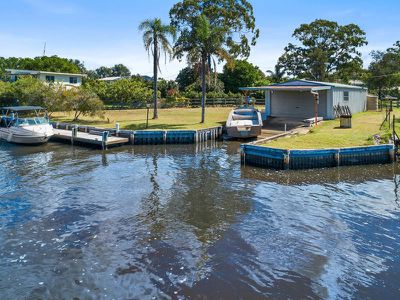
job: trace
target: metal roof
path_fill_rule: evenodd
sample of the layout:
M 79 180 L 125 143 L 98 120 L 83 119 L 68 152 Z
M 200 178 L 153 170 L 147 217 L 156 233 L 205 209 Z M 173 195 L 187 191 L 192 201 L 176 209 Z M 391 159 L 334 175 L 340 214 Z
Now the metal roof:
M 334 87 L 341 88 L 358 89 L 362 90 L 363 89 L 367 89 L 365 88 L 360 86 L 345 84 L 340 83 L 326 82 L 313 81 L 307 80 L 299 80 L 301 81 L 311 83 L 327 85 Z
M 14 106 L 12 107 L 0 107 L 0 110 L 2 110 L 17 111 L 15 112 L 22 111 L 39 110 L 43 110 L 44 108 L 40 106 Z
M 361 90 L 366 89 L 362 87 L 343 84 L 337 83 L 324 82 L 304 80 L 292 80 L 287 82 L 272 84 L 267 86 L 253 87 L 242 87 L 238 90 L 248 91 L 265 90 L 284 90 L 291 91 L 289 90 L 296 91 L 310 91 L 327 90 L 333 87 L 340 88 L 357 89 Z
M 256 91 L 263 90 L 284 91 L 313 91 L 328 90 L 332 88 L 330 86 L 316 85 L 306 86 L 308 85 L 297 85 L 293 86 L 277 85 L 272 85 L 268 86 L 252 87 L 247 87 L 239 88 L 239 90 L 246 91 Z
M 73 76 L 84 77 L 88 76 L 86 74 L 72 73 L 55 72 L 45 71 L 32 70 L 14 69 L 4 69 L 12 75 L 36 75 L 41 74 L 58 75 Z

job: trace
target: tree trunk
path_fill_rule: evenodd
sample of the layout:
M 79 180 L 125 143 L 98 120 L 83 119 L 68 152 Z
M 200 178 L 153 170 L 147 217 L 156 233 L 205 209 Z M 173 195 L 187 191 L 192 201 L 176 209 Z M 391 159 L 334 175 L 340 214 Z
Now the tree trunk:
M 157 99 L 158 85 L 158 42 L 155 36 L 154 38 L 154 48 L 153 67 L 153 76 L 154 84 L 153 82 L 154 90 L 154 106 L 153 119 L 158 119 L 158 103 Z
M 202 108 L 201 123 L 204 123 L 205 121 L 205 114 L 206 96 L 206 62 L 207 58 L 205 54 L 202 55 L 201 67 L 201 71 L 202 87 L 202 103 L 201 101 Z

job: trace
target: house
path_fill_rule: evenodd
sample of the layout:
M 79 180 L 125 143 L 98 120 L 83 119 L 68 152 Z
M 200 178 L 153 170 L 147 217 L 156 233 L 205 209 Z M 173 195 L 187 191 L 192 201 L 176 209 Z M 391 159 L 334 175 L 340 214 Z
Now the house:
M 349 107 L 352 113 L 358 113 L 366 110 L 367 106 L 367 89 L 362 87 L 337 83 L 322 82 L 305 80 L 293 80 L 282 83 L 274 84 L 268 86 L 258 87 L 245 87 L 239 89 L 245 91 L 255 91 L 260 90 L 265 91 L 265 115 L 275 117 L 288 117 L 308 119 L 317 116 L 326 119 L 334 119 L 334 106 L 339 105 Z
M 11 77 L 11 81 L 16 81 L 20 76 L 24 76 L 28 75 L 39 79 L 45 82 L 52 83 L 57 83 L 62 84 L 66 86 L 80 86 L 82 83 L 82 78 L 87 76 L 85 74 L 67 73 L 58 72 L 40 71 L 32 70 L 10 69 L 6 69 L 7 75 Z

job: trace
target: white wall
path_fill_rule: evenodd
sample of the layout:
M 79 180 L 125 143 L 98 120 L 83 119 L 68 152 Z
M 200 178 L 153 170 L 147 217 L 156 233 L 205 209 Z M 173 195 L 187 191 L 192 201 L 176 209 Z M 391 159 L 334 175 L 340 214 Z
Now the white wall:
M 366 110 L 367 98 L 367 90 L 365 89 L 355 89 L 337 88 L 333 88 L 332 92 L 333 106 L 338 105 L 338 104 L 342 106 L 345 105 L 349 106 L 350 109 L 353 114 L 355 113 L 362 112 Z M 348 91 L 349 93 L 349 101 L 344 101 L 343 98 L 344 91 Z
M 54 76 L 55 78 L 55 83 L 63 83 L 68 85 L 79 86 L 82 84 L 82 77 L 80 76 L 67 75 L 45 74 L 40 74 L 39 79 L 43 81 L 46 81 L 46 76 Z M 77 77 L 77 83 L 75 84 L 70 84 L 70 77 Z

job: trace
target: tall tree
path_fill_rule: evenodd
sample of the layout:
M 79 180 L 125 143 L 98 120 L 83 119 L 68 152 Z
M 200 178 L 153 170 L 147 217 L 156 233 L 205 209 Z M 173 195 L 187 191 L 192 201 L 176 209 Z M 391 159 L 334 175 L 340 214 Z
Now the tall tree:
M 285 48 L 285 52 L 279 59 L 279 64 L 283 66 L 288 75 L 290 75 L 301 78 L 306 78 L 323 81 L 329 79 L 332 74 L 346 70 L 351 73 L 355 67 L 358 69 L 362 64 L 361 54 L 358 50 L 359 47 L 367 44 L 365 33 L 360 27 L 354 24 L 342 25 L 332 21 L 318 19 L 308 24 L 303 24 L 294 31 L 293 36 L 300 43 L 296 44 L 289 43 Z
M 112 67 L 112 72 L 113 76 L 116 76 L 127 77 L 131 76 L 131 73 L 129 69 L 125 65 L 121 64 L 117 64 Z
M 139 25 L 139 29 L 143 34 L 143 38 L 144 46 L 147 51 L 149 55 L 152 54 L 153 58 L 153 82 L 154 104 L 154 108 L 153 119 L 158 119 L 158 102 L 157 97 L 158 85 L 158 71 L 160 70 L 160 66 L 159 61 L 161 52 L 163 52 L 166 60 L 168 54 L 171 58 L 173 54 L 172 47 L 170 43 L 170 38 L 175 39 L 175 30 L 173 26 L 163 24 L 160 19 L 156 18 L 157 19 L 149 19 L 144 21 Z
M 224 66 L 223 71 L 220 77 L 224 84 L 225 92 L 231 92 L 235 93 L 239 92 L 239 87 L 250 86 L 256 86 L 261 85 L 268 84 L 264 73 L 256 66 L 250 63 L 245 60 L 235 60 L 234 64 L 231 68 L 227 65 Z
M 6 68 L 23 69 L 32 70 L 57 72 L 76 73 L 84 73 L 86 70 L 83 63 L 77 59 L 73 59 L 63 58 L 56 56 L 43 56 L 39 57 L 31 58 L 4 57 L 0 57 L 0 75 L 4 73 Z
M 111 77 L 113 73 L 112 69 L 108 67 L 102 66 L 98 68 L 95 71 L 95 72 L 99 78 Z
M 368 68 L 369 73 L 368 84 L 368 88 L 377 92 L 380 100 L 382 99 L 383 93 L 388 93 L 392 90 L 400 86 L 400 41 L 397 41 L 394 46 L 390 48 L 385 51 L 373 51 L 371 55 L 373 59 Z
M 211 69 L 211 65 L 215 57 L 220 61 L 226 60 L 230 64 L 234 58 L 242 57 L 247 58 L 250 53 L 250 46 L 255 44 L 260 32 L 255 25 L 255 19 L 252 5 L 246 0 L 200 0 L 196 1 L 188 0 L 182 0 L 173 6 L 170 11 L 171 24 L 177 28 L 180 34 L 178 39 L 174 46 L 175 56 L 181 60 L 186 53 L 189 65 L 200 63 L 201 67 L 202 99 L 202 107 L 201 122 L 204 123 L 205 119 L 206 87 L 206 75 Z

